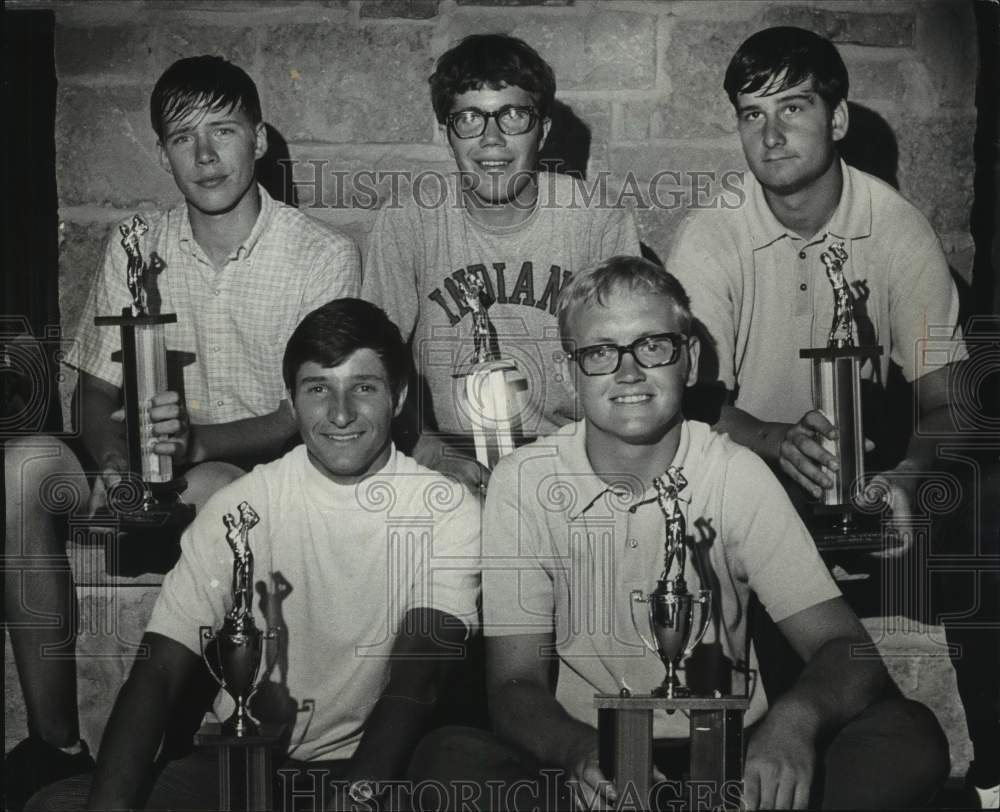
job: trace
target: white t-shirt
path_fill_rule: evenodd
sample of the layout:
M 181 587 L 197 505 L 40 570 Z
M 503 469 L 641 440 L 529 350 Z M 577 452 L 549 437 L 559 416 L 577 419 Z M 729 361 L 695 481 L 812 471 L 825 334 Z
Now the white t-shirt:
M 303 761 L 350 758 L 360 739 L 365 723 L 388 680 L 388 658 L 400 622 L 409 608 L 433 607 L 460 619 L 470 635 L 476 627 L 479 588 L 480 518 L 478 501 L 461 487 L 394 449 L 384 469 L 353 487 L 335 484 L 314 467 L 302 445 L 278 460 L 260 467 L 215 494 L 181 538 L 182 558 L 165 579 L 147 630 L 172 638 L 200 656 L 202 627 L 219 628 L 232 602 L 233 555 L 225 538 L 224 513 L 238 517 L 237 506 L 246 500 L 260 516 L 260 523 L 250 531 L 249 540 L 254 559 L 254 615 L 258 628 L 277 627 L 277 640 L 267 642 L 263 681 L 274 683 L 259 693 L 281 698 L 284 705 L 259 708 L 262 718 L 280 720 L 294 726 L 288 755 Z

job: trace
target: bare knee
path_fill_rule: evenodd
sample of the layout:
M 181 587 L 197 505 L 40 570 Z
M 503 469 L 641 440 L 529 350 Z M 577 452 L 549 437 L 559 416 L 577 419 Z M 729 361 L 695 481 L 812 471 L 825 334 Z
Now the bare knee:
M 57 538 L 55 517 L 86 510 L 90 495 L 90 487 L 79 461 L 69 447 L 57 438 L 44 435 L 6 440 L 3 447 L 5 486 L 6 532 L 6 551 L 10 554 L 49 554 L 62 549 L 62 538 Z

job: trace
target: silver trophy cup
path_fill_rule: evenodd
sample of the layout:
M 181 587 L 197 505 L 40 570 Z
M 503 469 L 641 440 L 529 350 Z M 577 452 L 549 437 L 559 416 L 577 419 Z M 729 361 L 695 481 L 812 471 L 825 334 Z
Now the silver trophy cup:
M 632 621 L 636 631 L 648 649 L 659 656 L 667 671 L 664 682 L 652 692 L 654 696 L 673 698 L 688 696 L 689 690 L 680 684 L 676 674 L 680 660 L 690 655 L 706 634 L 711 618 L 712 609 L 711 590 L 701 589 L 697 596 L 687 591 L 683 584 L 678 584 L 670 580 L 660 580 L 654 592 L 646 594 L 639 590 L 633 590 L 630 594 L 630 605 Z M 643 632 L 637 619 L 635 610 L 637 604 L 648 604 L 648 625 L 655 643 L 651 642 Z
M 249 545 L 249 532 L 259 521 L 259 517 L 247 502 L 242 502 L 238 508 L 239 519 L 230 514 L 225 514 L 223 519 L 227 529 L 226 538 L 234 554 L 232 586 L 233 604 L 217 633 L 209 627 L 201 627 L 201 653 L 212 676 L 235 701 L 235 710 L 222 725 L 223 734 L 239 736 L 251 736 L 258 732 L 260 723 L 250 714 L 249 703 L 258 686 L 263 649 L 263 640 L 276 637 L 276 629 L 268 629 L 265 633 L 256 627 L 252 614 L 253 555 Z M 209 648 L 215 648 L 215 657 L 210 653 Z

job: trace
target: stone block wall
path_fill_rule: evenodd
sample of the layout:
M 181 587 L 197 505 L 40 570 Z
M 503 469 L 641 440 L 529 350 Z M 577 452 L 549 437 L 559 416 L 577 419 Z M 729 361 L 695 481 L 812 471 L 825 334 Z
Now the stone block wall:
M 62 236 L 60 284 L 64 328 L 72 330 L 109 226 L 132 211 L 178 200 L 176 189 L 156 161 L 155 138 L 148 121 L 148 97 L 154 80 L 175 58 L 216 52 L 243 66 L 258 82 L 276 156 L 286 155 L 301 207 L 364 243 L 379 201 L 391 192 L 393 172 L 448 171 L 452 164 L 430 107 L 426 80 L 437 56 L 466 33 L 496 31 L 519 35 L 538 49 L 555 67 L 562 109 L 543 157 L 564 160 L 636 207 L 643 240 L 662 258 L 685 209 L 720 192 L 724 173 L 744 168 L 731 108 L 721 88 L 724 69 L 735 48 L 749 33 L 772 24 L 797 24 L 828 35 L 838 44 L 852 78 L 852 156 L 891 180 L 932 219 L 956 272 L 968 279 L 973 255 L 967 220 L 972 197 L 976 23 L 965 0 L 760 2 L 669 0 L 361 0 L 114 2 L 56 2 L 57 170 Z

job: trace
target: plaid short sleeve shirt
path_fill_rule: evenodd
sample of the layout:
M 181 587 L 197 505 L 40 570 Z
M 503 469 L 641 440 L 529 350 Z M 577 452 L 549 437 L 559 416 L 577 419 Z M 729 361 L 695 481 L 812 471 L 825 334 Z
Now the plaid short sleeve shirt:
M 217 424 L 272 413 L 285 396 L 280 365 L 287 338 L 305 315 L 334 298 L 359 296 L 361 276 L 359 252 L 353 241 L 272 198 L 261 188 L 262 207 L 253 230 L 218 271 L 195 241 L 185 206 L 144 216 L 150 226 L 140 245 L 143 257 L 152 268 L 147 286 L 151 314 L 176 313 L 177 321 L 164 327 L 172 387 L 181 388 L 192 423 Z M 115 229 L 109 240 L 101 270 L 85 306 L 75 340 L 67 354 L 66 363 L 120 388 L 122 384 L 119 331 L 114 327 L 95 327 L 94 316 L 119 314 L 132 301 L 126 283 L 126 256 Z

